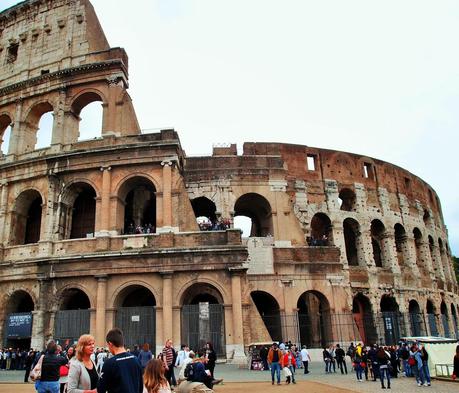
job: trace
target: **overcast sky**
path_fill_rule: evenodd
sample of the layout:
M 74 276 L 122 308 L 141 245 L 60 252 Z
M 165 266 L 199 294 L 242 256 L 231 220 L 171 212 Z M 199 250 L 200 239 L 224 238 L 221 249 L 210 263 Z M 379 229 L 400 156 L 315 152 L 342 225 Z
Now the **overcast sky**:
M 441 200 L 453 254 L 459 255 L 459 177 L 455 157 L 459 152 L 459 54 L 457 40 L 459 36 L 459 1 L 384 1 L 234 0 L 92 0 L 110 45 L 124 47 L 129 55 L 130 91 L 142 130 L 171 127 L 179 131 L 182 144 L 188 155 L 210 155 L 214 143 L 237 143 L 240 149 L 244 141 L 270 141 L 294 143 L 360 153 L 400 165 L 427 181 L 437 192 Z M 0 0 L 1 8 L 16 4 L 15 0 Z

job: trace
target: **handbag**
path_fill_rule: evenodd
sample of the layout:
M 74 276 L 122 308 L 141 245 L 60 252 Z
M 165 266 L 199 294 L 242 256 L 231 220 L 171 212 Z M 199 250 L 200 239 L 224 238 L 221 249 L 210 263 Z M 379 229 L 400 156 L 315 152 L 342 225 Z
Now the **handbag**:
M 61 367 L 60 365 L 59 373 L 60 377 L 63 377 L 68 376 L 69 372 L 69 365 L 62 365 Z
M 283 370 L 284 375 L 287 379 L 287 377 L 291 377 L 292 376 L 292 372 L 291 371 L 288 367 L 284 367 Z
M 41 356 L 37 363 L 30 373 L 30 379 L 35 382 L 35 381 L 40 380 L 41 376 L 41 372 L 44 355 L 41 355 Z

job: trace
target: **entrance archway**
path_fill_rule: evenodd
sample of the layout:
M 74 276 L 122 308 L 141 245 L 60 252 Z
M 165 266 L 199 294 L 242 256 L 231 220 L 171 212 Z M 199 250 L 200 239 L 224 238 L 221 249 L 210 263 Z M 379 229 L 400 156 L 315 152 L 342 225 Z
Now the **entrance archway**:
M 444 334 L 444 338 L 445 337 L 451 338 L 451 333 L 449 325 L 449 317 L 447 307 L 445 302 L 443 300 L 441 303 L 440 309 L 442 322 Z
M 430 335 L 433 336 L 439 336 L 439 334 L 436 321 L 436 311 L 433 303 L 431 300 L 427 300 L 426 305 L 426 309 L 428 322 L 430 330 Z
M 353 309 L 352 309 L 354 321 L 357 326 L 362 342 L 368 344 L 373 344 L 377 342 L 377 337 L 372 309 L 370 300 L 367 297 L 360 293 L 358 293 L 353 300 Z
M 355 220 L 351 218 L 346 218 L 343 222 L 343 231 L 345 242 L 345 246 L 347 261 L 350 266 L 358 266 L 360 258 L 360 253 L 359 249 L 361 245 L 359 244 L 361 240 L 359 223 Z
M 4 342 L 4 346 L 7 347 L 23 349 L 30 349 L 33 319 L 32 312 L 35 307 L 32 297 L 24 290 L 16 290 L 10 297 L 7 302 L 5 311 Z
M 425 326 L 424 316 L 417 301 L 412 299 L 409 303 L 409 316 L 412 336 L 416 337 L 420 336 L 424 336 L 426 331 Z
M 272 212 L 271 207 L 267 199 L 260 195 L 255 193 L 249 193 L 241 196 L 236 202 L 234 207 L 235 217 L 240 216 L 248 217 L 251 221 L 250 237 L 263 237 L 273 235 L 273 231 Z
M 60 297 L 60 307 L 55 316 L 55 323 L 54 336 L 57 341 L 65 346 L 70 345 L 77 342 L 78 338 L 83 334 L 89 333 L 90 325 L 90 306 L 91 308 L 89 297 L 81 289 L 75 288 L 67 288 L 62 293 Z
M 187 343 L 189 347 L 195 351 L 204 348 L 207 342 L 211 342 L 218 356 L 226 357 L 224 311 L 223 298 L 220 292 L 213 286 L 207 283 L 197 283 L 190 286 L 185 292 L 182 297 L 181 324 L 181 332 L 182 342 Z
M 273 341 L 279 341 L 279 342 L 283 339 L 282 334 L 282 329 L 280 312 L 280 308 L 278 303 L 274 297 L 268 293 L 263 291 L 251 291 L 251 297 L 265 325 L 265 326 Z
M 401 334 L 401 323 L 400 319 L 399 307 L 394 297 L 387 295 L 383 295 L 381 299 L 380 305 L 382 317 L 383 325 L 384 329 L 385 345 L 395 345 L 399 341 Z
M 317 291 L 305 291 L 299 298 L 297 302 L 300 337 L 301 344 L 306 345 L 310 348 L 322 348 L 332 343 L 332 335 L 330 309 L 329 303 L 326 297 L 321 293 Z
M 329 246 L 333 245 L 333 241 L 332 226 L 330 218 L 326 214 L 322 213 L 316 213 L 311 220 L 311 241 L 313 246 Z
M 152 292 L 147 288 L 141 285 L 130 285 L 122 290 L 118 295 L 115 304 L 116 309 L 115 318 L 115 326 L 119 327 L 124 332 L 125 346 L 128 348 L 133 349 L 136 345 L 140 347 L 147 342 L 151 348 L 155 348 L 156 342 L 156 300 Z
M 13 227 L 11 236 L 11 244 L 14 245 L 37 243 L 40 239 L 42 208 L 42 199 L 40 193 L 35 190 L 28 190 L 21 193 L 16 200 L 13 211 L 12 220 Z

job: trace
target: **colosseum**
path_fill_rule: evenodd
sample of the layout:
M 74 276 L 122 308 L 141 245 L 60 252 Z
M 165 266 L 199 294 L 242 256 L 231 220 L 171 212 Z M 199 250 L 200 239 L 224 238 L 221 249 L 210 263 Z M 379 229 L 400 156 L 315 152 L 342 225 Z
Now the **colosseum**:
M 245 143 L 239 155 L 235 145 L 214 147 L 212 157 L 187 157 L 174 128 L 146 134 L 141 131 L 128 90 L 128 56 L 122 48 L 110 48 L 89 0 L 26 0 L 0 13 L 0 135 L 5 151 L 0 156 L 0 334 L 3 346 L 40 348 L 49 337 L 64 343 L 72 342 L 85 332 L 91 332 L 102 347 L 107 329 L 117 325 L 124 330 L 128 347 L 146 342 L 158 350 L 167 338 L 196 347 L 208 340 L 214 342 L 219 356 L 235 363 L 243 361 L 249 343 L 288 339 L 316 348 L 330 343 L 355 341 L 394 343 L 404 335 L 436 335 L 458 338 L 459 295 L 439 199 L 430 185 L 403 168 L 367 156 L 306 146 L 277 143 Z M 103 107 L 102 128 L 99 137 L 82 141 L 79 130 L 82 110 L 95 101 Z M 54 117 L 49 147 L 36 147 L 40 118 L 50 112 Z M 250 236 L 246 237 L 233 224 L 241 215 L 251 222 Z

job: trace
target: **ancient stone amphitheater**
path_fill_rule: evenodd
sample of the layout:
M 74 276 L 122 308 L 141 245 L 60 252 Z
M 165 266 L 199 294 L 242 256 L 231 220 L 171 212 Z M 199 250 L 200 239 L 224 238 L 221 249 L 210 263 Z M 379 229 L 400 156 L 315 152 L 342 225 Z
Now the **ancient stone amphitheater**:
M 0 135 L 7 149 L 0 157 L 0 334 L 3 346 L 39 347 L 51 336 L 65 344 L 90 331 L 102 346 L 107 329 L 119 325 L 125 332 L 128 346 L 147 342 L 156 349 L 168 338 L 197 347 L 207 340 L 214 342 L 220 356 L 242 362 L 249 343 L 288 339 L 313 347 L 354 340 L 394 343 L 403 335 L 435 335 L 458 337 L 459 296 L 439 200 L 433 188 L 409 171 L 383 161 L 361 155 L 297 145 L 273 143 L 244 143 L 242 156 L 237 154 L 236 146 L 215 147 L 210 157 L 188 157 L 182 148 L 177 132 L 169 128 L 153 134 L 142 134 L 128 91 L 128 57 L 122 48 L 110 48 L 89 0 L 27 0 L 0 13 Z M 88 104 L 99 101 L 103 109 L 102 129 L 97 139 L 79 140 L 80 114 Z M 37 129 L 42 116 L 51 112 L 54 118 L 49 146 L 37 149 Z M 241 215 L 251 221 L 251 237 L 243 238 L 233 224 Z

